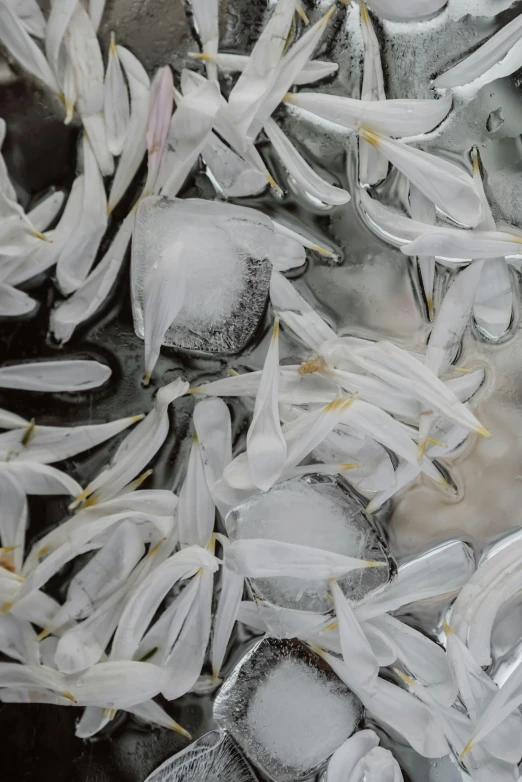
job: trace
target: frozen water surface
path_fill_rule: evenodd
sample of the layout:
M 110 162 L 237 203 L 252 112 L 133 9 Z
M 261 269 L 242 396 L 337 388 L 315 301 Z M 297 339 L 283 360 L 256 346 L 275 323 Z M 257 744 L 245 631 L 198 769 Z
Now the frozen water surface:
M 227 529 L 232 540 L 254 538 L 271 539 L 318 548 L 357 558 L 388 561 L 388 568 L 374 568 L 352 571 L 338 581 L 345 594 L 356 602 L 388 581 L 393 568 L 388 552 L 372 521 L 364 511 L 359 500 L 353 495 L 344 481 L 328 476 L 312 474 L 287 480 L 275 486 L 267 492 L 256 494 L 229 512 L 226 519 Z M 312 611 L 328 611 L 331 607 L 327 581 L 307 580 L 286 577 L 253 580 L 251 584 L 255 596 L 281 607 Z
M 257 644 L 241 661 L 224 684 L 215 702 L 214 715 L 217 722 L 231 734 L 252 762 L 276 782 L 298 782 L 316 773 L 340 744 L 354 732 L 362 716 L 362 707 L 358 699 L 317 656 L 297 641 L 285 641 L 268 638 Z
M 141 202 L 137 215 L 132 247 L 132 302 L 136 333 L 143 338 L 143 288 L 146 275 L 175 242 L 183 245 L 183 272 L 186 283 L 186 292 L 183 306 L 165 335 L 163 344 L 191 350 L 213 353 L 233 353 L 242 350 L 257 329 L 267 301 L 274 239 L 274 230 L 270 219 L 245 207 L 196 199 L 187 200 L 150 196 Z

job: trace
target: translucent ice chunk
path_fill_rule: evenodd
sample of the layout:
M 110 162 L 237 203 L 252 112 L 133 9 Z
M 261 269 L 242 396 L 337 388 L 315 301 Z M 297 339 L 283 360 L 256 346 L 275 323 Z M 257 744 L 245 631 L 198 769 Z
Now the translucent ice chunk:
M 362 716 L 362 707 L 359 700 L 314 653 L 298 642 L 267 638 L 260 642 L 241 660 L 223 686 L 215 701 L 214 716 L 219 725 L 228 731 L 251 761 L 276 782 L 298 782 L 316 773 L 325 764 L 329 757 L 355 730 Z
M 206 734 L 181 752 L 170 758 L 149 775 L 144 782 L 257 782 L 256 778 L 249 765 L 234 742 L 226 733 L 215 730 Z
M 254 495 L 230 511 L 225 520 L 230 539 L 269 539 L 298 544 L 335 552 L 350 557 L 388 562 L 388 567 L 370 568 L 352 571 L 338 581 L 346 596 L 356 601 L 388 582 L 394 566 L 389 554 L 374 524 L 342 478 L 313 474 L 290 479 L 276 485 L 267 492 Z M 281 607 L 311 611 L 328 611 L 331 607 L 327 581 L 307 580 L 285 577 L 249 580 L 253 596 Z
M 216 353 L 236 353 L 244 347 L 257 328 L 267 301 L 272 266 L 271 262 L 274 243 L 274 229 L 271 220 L 257 211 L 224 203 L 193 199 L 169 199 L 151 195 L 142 201 L 138 210 L 132 248 L 132 300 L 135 329 L 138 336 L 143 337 L 143 292 L 145 276 L 175 242 L 184 245 L 182 271 L 185 276 L 186 292 L 183 306 L 166 333 L 163 344 L 192 350 Z

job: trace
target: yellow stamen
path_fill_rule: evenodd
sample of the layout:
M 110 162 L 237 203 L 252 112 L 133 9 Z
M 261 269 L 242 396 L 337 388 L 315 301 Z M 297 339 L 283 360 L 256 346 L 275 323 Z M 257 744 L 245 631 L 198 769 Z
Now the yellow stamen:
M 319 245 L 315 244 L 313 244 L 311 248 L 312 249 L 317 252 L 328 257 L 334 258 L 334 260 L 338 256 L 333 252 Z
M 25 447 L 29 445 L 30 442 L 34 435 L 35 426 L 36 426 L 34 417 L 32 418 L 27 427 L 25 431 L 21 440 L 21 444 Z
M 382 561 L 375 561 L 370 560 L 366 561 L 366 568 L 374 568 L 387 566 L 387 563 Z
M 109 50 L 113 55 L 117 56 L 117 52 L 115 40 L 115 35 L 113 31 L 111 31 L 110 36 L 110 45 Z
M 125 487 L 125 491 L 128 492 L 134 491 L 136 489 L 153 473 L 153 469 L 151 467 L 135 479 L 135 480 L 131 482 Z
M 492 435 L 491 434 L 485 427 L 481 426 L 475 431 L 481 436 L 482 436 L 487 439 L 491 439 Z
M 4 602 L 0 609 L 0 614 L 6 613 L 10 611 L 14 604 L 13 601 Z
M 468 374 L 472 372 L 473 370 L 469 368 L 461 367 L 452 367 L 454 371 L 455 371 L 462 374 Z
M 1 557 L 16 550 L 20 546 L 14 545 L 12 546 L 0 547 L 0 557 Z
M 64 120 L 64 124 L 66 125 L 70 124 L 71 121 L 73 117 L 74 111 L 74 102 L 67 100 L 65 103 L 66 112 L 66 116 Z
M 294 102 L 294 97 L 295 97 L 293 93 L 287 92 L 289 93 L 286 93 L 283 99 L 284 101 L 292 103 Z
M 432 321 L 434 316 L 434 309 L 432 296 L 427 298 L 428 316 L 429 320 Z
M 44 241 L 48 243 L 52 243 L 52 239 L 51 239 L 44 234 L 38 231 L 34 231 L 32 235 L 39 239 Z
M 206 548 L 209 553 L 214 554 L 215 550 L 216 541 L 216 537 L 215 534 L 212 534 Z M 203 572 L 203 567 L 202 569 L 201 567 L 199 572 Z
M 398 669 L 392 666 L 392 670 L 406 683 L 410 686 L 412 686 L 416 683 L 414 679 Z
M 297 13 L 304 23 L 307 25 L 309 24 L 309 20 L 306 14 L 304 9 L 301 4 L 302 3 L 299 3 L 296 9 Z
M 279 331 L 279 315 L 276 315 L 274 322 L 273 330 L 272 335 L 272 342 L 273 342 L 278 339 Z
M 338 622 L 339 621 L 335 620 L 328 625 L 320 631 L 320 634 L 336 630 L 338 627 Z
M 68 691 L 63 691 L 62 694 L 64 697 L 70 700 L 74 703 L 77 703 L 77 701 L 73 694 Z
M 52 631 L 51 629 L 43 629 L 38 635 L 36 640 L 39 642 L 43 640 L 50 635 L 51 635 Z
M 276 190 L 279 194 L 280 195 L 284 195 L 284 191 L 283 190 L 278 184 L 270 173 L 267 172 L 265 175 L 268 182 L 272 188 Z
M 322 371 L 327 371 L 328 367 L 326 361 L 321 355 L 317 357 L 306 361 L 301 364 L 298 370 L 298 374 L 302 375 L 309 374 Z
M 193 388 L 189 388 L 186 393 L 189 394 L 201 394 L 203 393 L 200 389 L 199 387 L 191 387 Z
M 69 506 L 69 510 L 73 510 L 86 500 L 88 496 L 92 493 L 92 489 L 87 488 L 82 492 L 81 492 Z
M 347 409 L 352 404 L 356 397 L 356 395 L 348 395 L 343 397 L 337 398 L 333 400 L 324 407 L 323 414 L 327 414 L 327 413 L 341 409 Z
M 145 373 L 144 380 L 144 385 L 147 386 L 149 385 L 151 377 L 151 373 L 152 372 L 148 371 Z
M 380 143 L 380 138 L 379 134 L 363 126 L 358 127 L 358 132 L 361 137 L 373 146 L 378 148 Z
M 192 52 L 188 52 L 188 56 L 195 59 L 199 59 L 205 61 L 211 61 L 214 59 L 212 55 L 206 53 Z
M 228 375 L 231 377 L 239 377 L 240 375 L 240 373 L 235 370 L 236 369 L 230 368 L 228 370 Z
M 449 636 L 453 634 L 453 632 L 451 628 L 447 622 L 445 621 L 443 621 L 443 628 L 446 635 L 447 636 Z
M 473 173 L 475 174 L 479 174 L 480 172 L 479 161 L 479 157 L 478 150 L 476 146 L 474 146 L 471 151 L 471 156 L 473 168 Z
M 172 720 L 169 726 L 171 730 L 172 730 L 180 734 L 186 738 L 191 742 L 193 738 L 192 735 L 176 722 Z
M 474 745 L 474 744 L 473 740 L 468 741 L 468 742 L 459 756 L 458 761 L 462 761 L 465 756 L 473 749 Z

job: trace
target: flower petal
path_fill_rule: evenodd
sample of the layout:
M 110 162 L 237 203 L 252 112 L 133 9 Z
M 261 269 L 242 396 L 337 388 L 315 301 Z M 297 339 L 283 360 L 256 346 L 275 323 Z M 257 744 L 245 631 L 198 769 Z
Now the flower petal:
M 218 192 L 222 194 L 227 198 L 236 197 L 242 197 L 258 194 L 268 186 L 267 176 L 244 159 L 222 141 L 215 133 L 211 132 L 208 137 L 201 152 L 203 158 L 208 168 L 207 174 Z
M 63 191 L 55 191 L 39 202 L 28 214 L 29 219 L 37 231 L 44 232 L 58 215 L 65 199 Z
M 334 599 L 335 611 L 339 627 L 339 635 L 342 654 L 345 663 L 351 667 L 358 680 L 363 688 L 370 690 L 376 685 L 379 669 L 379 664 L 349 602 L 334 579 L 330 579 L 330 586 L 331 592 Z
M 328 764 L 327 775 L 328 782 L 344 782 L 351 779 L 358 764 L 373 748 L 377 747 L 379 743 L 379 739 L 373 730 L 366 729 L 358 732 L 345 741 L 334 753 L 330 759 Z
M 0 388 L 19 389 L 42 392 L 77 391 L 85 391 L 102 385 L 112 375 L 109 367 L 96 361 L 84 360 L 64 360 L 60 361 L 44 361 L 0 367 Z
M 172 72 L 169 66 L 164 66 L 157 71 L 150 88 L 149 114 L 148 118 L 146 138 L 148 153 L 148 173 L 145 188 L 146 193 L 152 192 L 164 153 L 164 149 L 173 110 L 174 92 Z
M 193 439 L 188 461 L 186 476 L 179 495 L 179 501 L 177 516 L 180 542 L 182 546 L 197 545 L 205 548 L 208 544 L 214 528 L 215 516 L 215 508 L 214 501 L 208 487 L 206 478 L 198 439 L 196 434 Z
M 336 63 L 317 60 L 312 60 L 307 62 L 295 79 L 294 84 L 296 85 L 307 84 L 324 79 L 338 71 L 338 64 Z M 213 63 L 219 69 L 225 72 L 242 72 L 245 68 L 249 60 L 249 56 L 227 53 L 217 53 L 217 54 L 201 57 L 206 63 Z M 195 57 L 200 59 L 200 55 L 190 54 Z
M 22 486 L 26 494 L 35 495 L 76 495 L 82 490 L 77 481 L 65 473 L 51 466 L 36 463 L 15 461 L 2 465 Z
M 28 522 L 28 508 L 24 489 L 16 477 L 7 470 L 0 469 L 0 495 L 2 499 L 2 512 L 0 516 L 0 535 L 1 547 L 11 551 L 0 554 L 0 566 L 20 574 L 24 555 L 26 529 Z
M 219 41 L 219 35 L 218 0 L 192 0 L 191 5 L 195 21 L 203 52 L 207 55 L 213 56 L 217 53 Z M 217 79 L 217 69 L 210 59 L 205 59 L 207 74 L 209 79 Z
M 32 312 L 37 305 L 37 302 L 25 293 L 9 285 L 4 284 L 0 284 L 0 316 L 5 317 L 22 316 Z
M 117 157 L 121 154 L 125 141 L 130 115 L 129 98 L 123 74 L 113 33 L 111 33 L 111 38 L 107 70 L 105 78 L 104 99 L 104 112 L 107 134 L 107 143 L 109 151 Z
M 152 698 L 160 692 L 165 677 L 162 669 L 152 664 L 129 661 L 112 661 L 96 664 L 82 673 L 63 677 L 67 685 L 67 689 L 79 705 L 90 706 L 102 706 L 115 709 L 124 709 Z
M 37 666 L 40 662 L 40 658 L 36 633 L 29 622 L 18 618 L 9 613 L 0 614 L 0 652 L 27 665 Z
M 221 589 L 217 611 L 215 616 L 211 654 L 212 673 L 214 680 L 218 679 L 235 622 L 238 616 L 239 608 L 243 594 L 244 578 L 223 565 L 221 572 Z M 219 539 L 225 547 L 224 537 Z
M 44 83 L 54 92 L 59 93 L 59 88 L 53 73 L 46 59 L 38 45 L 33 41 L 21 20 L 7 2 L 1 2 L 0 7 L 0 40 L 9 52 L 20 64 L 23 68 Z
M 324 342 L 336 337 L 335 333 L 298 292 L 289 280 L 284 277 L 281 273 L 274 270 L 271 277 L 270 296 L 271 302 L 274 308 L 279 314 L 284 323 L 290 327 L 308 345 L 317 351 Z

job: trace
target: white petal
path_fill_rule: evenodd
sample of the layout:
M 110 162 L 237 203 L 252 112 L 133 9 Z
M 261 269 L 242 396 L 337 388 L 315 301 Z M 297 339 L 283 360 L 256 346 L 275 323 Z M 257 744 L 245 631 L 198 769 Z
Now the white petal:
M 293 286 L 291 282 L 278 272 L 274 270 L 272 274 L 270 290 L 270 299 L 275 310 L 280 314 L 281 320 L 292 328 L 301 339 L 313 349 L 318 350 L 324 341 L 335 339 L 336 335 L 326 323 L 302 297 Z
M 116 435 L 144 417 L 139 415 L 103 424 L 80 425 L 75 427 L 50 427 L 36 425 L 29 430 L 28 441 L 24 443 L 24 434 L 15 430 L 0 435 L 0 455 L 10 461 L 17 460 L 39 462 L 44 464 L 62 460 L 94 447 Z
M 80 3 L 78 3 L 68 25 L 65 40 L 68 54 L 72 64 L 77 95 L 77 107 L 102 174 L 107 175 L 113 173 L 114 167 L 113 159 L 107 147 L 107 140 L 103 114 L 104 90 L 104 72 L 103 61 L 99 44 L 91 19 Z
M 483 205 L 472 180 L 468 174 L 454 164 L 434 155 L 412 147 L 368 129 L 361 127 L 359 131 L 360 135 L 380 151 L 428 198 L 442 211 L 461 224 L 473 227 L 479 223 L 483 216 Z
M 57 259 L 57 280 L 62 291 L 67 294 L 77 289 L 86 278 L 92 266 L 102 238 L 107 226 L 107 204 L 103 180 L 90 143 L 86 135 L 83 141 L 83 159 L 84 167 L 82 207 L 78 222 L 73 235 L 74 239 L 65 246 Z
M 36 1 L 37 0 L 20 0 L 20 2 L 13 2 L 13 0 L 8 0 L 8 3 L 20 18 L 26 29 L 33 37 L 43 38 L 45 34 L 46 21 Z
M 276 256 L 273 260 L 273 268 L 277 271 L 282 272 L 302 266 L 306 261 L 306 253 L 304 247 L 301 243 L 290 237 L 284 236 L 280 234 L 276 234 L 276 246 L 275 250 Z
M 497 231 L 461 231 L 451 228 L 435 227 L 429 229 L 423 234 L 401 247 L 402 252 L 407 255 L 417 255 L 430 253 L 443 259 L 448 263 L 455 263 L 460 264 L 471 259 L 478 259 L 493 258 L 499 256 L 507 256 L 518 258 L 522 253 L 522 239 L 512 233 Z
M 47 61 L 41 50 L 29 35 L 22 22 L 12 9 L 9 3 L 4 2 L 0 3 L 0 39 L 8 51 L 20 64 L 23 68 L 43 82 L 53 91 L 59 93 L 59 88 L 57 82 Z
M 42 240 L 49 241 L 47 237 L 38 232 L 20 205 L 15 201 L 11 201 L 1 189 L 0 191 L 0 251 L 2 255 L 19 257 L 34 248 L 43 245 Z
M 149 700 L 142 703 L 126 708 L 130 713 L 149 723 L 170 729 L 183 735 L 190 740 L 193 738 L 153 700 Z
M 469 56 L 434 80 L 434 85 L 438 87 L 453 87 L 468 84 L 483 74 L 507 55 L 518 42 L 522 34 L 522 19 L 518 16 L 515 18 Z M 521 65 L 513 63 L 514 68 L 504 75 L 508 75 L 518 69 Z
M 222 141 L 215 133 L 211 132 L 208 137 L 201 152 L 203 158 L 208 168 L 207 172 L 218 192 L 223 194 L 226 198 L 241 197 L 258 194 L 266 188 L 268 183 L 266 175 L 244 159 Z
M 212 494 L 214 485 L 221 477 L 226 466 L 232 459 L 231 430 L 231 422 L 230 413 L 226 404 L 220 399 L 210 399 L 198 403 L 195 408 L 193 420 L 198 439 L 202 459 L 209 489 Z
M 47 59 L 60 85 L 63 86 L 64 74 L 66 67 L 66 60 L 64 47 L 62 46 L 67 28 L 77 6 L 79 0 L 54 0 L 51 7 L 45 34 L 45 42 Z
M 36 666 L 40 664 L 37 636 L 31 625 L 28 621 L 19 619 L 10 613 L 5 613 L 0 616 L 0 652 L 23 663 Z
M 129 661 L 115 661 L 96 664 L 83 673 L 74 675 L 70 677 L 63 677 L 67 685 L 67 689 L 75 699 L 79 705 L 90 706 L 104 706 L 109 708 L 124 709 L 153 697 L 160 692 L 164 679 L 164 673 L 162 669 L 152 664 Z
M 387 563 L 351 558 L 321 549 L 316 549 L 306 546 L 265 539 L 247 539 L 232 541 L 226 553 L 226 563 L 233 571 L 246 577 L 259 578 L 286 576 L 295 578 L 321 580 L 343 575 L 353 570 L 385 566 Z
M 58 672 L 46 666 L 25 665 L 21 665 L 17 663 L 0 663 L 0 687 L 21 688 L 46 688 L 60 692 L 66 690 L 64 677 Z
M 86 739 L 92 737 L 106 726 L 111 720 L 110 710 L 105 708 L 94 706 L 87 706 L 84 710 L 83 714 L 76 726 L 75 735 L 79 738 Z
M 28 314 L 37 306 L 37 302 L 25 293 L 9 285 L 0 284 L 0 316 L 5 317 L 22 316 Z
M 334 753 L 330 759 L 328 764 L 327 777 L 328 782 L 345 782 L 351 779 L 358 763 L 375 747 L 379 745 L 379 739 L 375 732 L 369 729 L 365 729 L 358 732 L 345 741 Z
M 100 386 L 111 376 L 111 370 L 106 366 L 96 361 L 82 360 L 64 360 L 60 361 L 48 361 L 11 365 L 0 368 L 0 387 L 43 392 L 68 391 L 83 391 Z
M 13 550 L 0 555 L 0 561 L 2 568 L 11 563 L 15 572 L 20 573 L 24 555 L 25 533 L 28 521 L 28 510 L 26 498 L 23 486 L 8 470 L 0 469 L 0 495 L 2 499 L 2 512 L 0 518 L 0 539 L 2 548 L 8 548 Z
M 81 501 L 96 492 L 99 499 L 101 494 L 105 498 L 112 496 L 138 475 L 153 457 L 162 445 L 168 433 L 169 428 L 168 407 L 177 398 L 186 392 L 189 384 L 178 379 L 158 390 L 154 407 L 146 417 L 125 439 L 116 452 L 110 465 L 93 480 L 77 500 Z
M 224 565 L 221 571 L 221 589 L 218 606 L 215 618 L 212 642 L 211 658 L 213 678 L 217 681 L 226 654 L 227 648 L 238 613 L 243 593 L 243 587 L 244 579 Z
M 307 62 L 295 79 L 294 84 L 298 85 L 311 83 L 325 78 L 334 73 L 338 70 L 338 64 L 319 60 L 314 60 Z M 242 72 L 249 60 L 249 57 L 242 55 L 226 53 L 219 53 L 201 59 L 213 63 L 221 70 L 227 72 Z M 198 59 L 199 55 L 190 54 Z
M 215 516 L 215 505 L 207 484 L 200 448 L 197 435 L 193 439 L 187 466 L 186 476 L 180 492 L 177 516 L 180 543 L 184 546 L 191 545 L 198 545 L 205 548 L 208 544 L 214 528 Z
M 111 187 L 108 203 L 109 214 L 114 209 L 129 186 L 137 171 L 146 152 L 146 131 L 148 117 L 150 82 L 146 72 L 141 64 L 133 54 L 122 46 L 116 46 L 119 60 L 125 72 L 129 85 L 131 100 L 130 118 L 122 152 Z
M 98 30 L 104 11 L 105 7 L 105 0 L 89 0 L 89 14 L 95 31 L 99 31 Z
M 218 566 L 217 560 L 205 550 L 198 547 L 187 547 L 168 559 L 156 568 L 143 582 L 127 604 L 121 618 L 113 641 L 111 655 L 113 659 L 128 659 L 132 657 L 138 646 L 156 610 L 171 587 L 180 580 L 190 577 L 203 567 L 215 572 Z
M 379 672 L 379 664 L 349 602 L 335 580 L 330 580 L 330 587 L 334 601 L 336 615 L 339 626 L 339 636 L 343 659 L 353 670 L 363 688 L 370 690 L 375 686 Z
M 219 31 L 218 0 L 192 0 L 191 5 L 198 33 L 204 53 L 211 56 L 217 53 L 219 40 Z M 217 79 L 217 70 L 211 59 L 205 61 L 207 73 L 209 79 Z
M 461 541 L 455 540 L 440 545 L 426 551 L 417 557 L 400 565 L 396 578 L 386 588 L 384 592 L 372 595 L 364 604 L 357 607 L 356 614 L 360 620 L 368 619 L 390 611 L 395 611 L 412 602 L 451 593 L 460 589 L 468 580 L 475 570 L 475 562 L 471 548 Z
M 109 151 L 116 156 L 121 154 L 125 141 L 130 115 L 129 98 L 113 34 L 112 32 L 107 69 L 105 78 L 104 99 L 104 112 L 107 134 L 107 142 Z
M 323 93 L 301 93 L 286 95 L 287 102 L 350 130 L 356 130 L 359 126 L 363 126 L 373 133 L 396 137 L 414 136 L 426 133 L 440 124 L 447 115 L 452 105 L 451 94 L 438 100 L 404 99 L 376 100 L 361 100 Z
M 4 409 L 0 409 L 0 428 L 5 429 L 25 428 L 29 425 L 29 421 L 16 414 L 11 412 Z
M 504 335 L 509 327 L 511 321 L 513 305 L 513 297 L 512 284 L 509 269 L 504 258 L 498 258 L 485 261 L 482 267 L 482 272 L 477 289 L 473 311 L 474 319 L 480 331 L 490 338 L 498 339 Z
M 356 674 L 347 664 L 323 651 L 322 656 L 335 672 L 353 691 L 361 700 L 373 719 L 399 733 L 420 754 L 425 757 L 442 757 L 448 754 L 449 750 L 440 722 L 427 706 L 405 690 L 382 679 L 378 679 L 375 687 L 368 691 L 359 685 Z
M 264 128 L 280 159 L 290 175 L 305 192 L 325 203 L 337 205 L 347 203 L 350 199 L 350 194 L 341 188 L 332 186 L 315 172 L 272 119 L 268 118 L 264 124 Z
M 43 495 L 55 495 L 68 494 L 74 496 L 81 491 L 81 487 L 73 478 L 51 466 L 27 462 L 16 462 L 8 463 L 2 467 L 9 471 L 22 486 L 26 494 Z
M 158 185 L 161 185 L 161 193 L 171 198 L 175 197 L 183 184 L 189 172 L 203 149 L 211 131 L 214 119 L 221 105 L 221 96 L 216 82 L 205 82 L 194 91 L 182 97 L 178 104 L 171 121 L 168 138 L 169 153 L 163 166 L 165 170 L 160 175 Z
M 132 234 L 136 213 L 132 211 L 122 223 L 110 246 L 100 262 L 96 266 L 77 289 L 71 297 L 61 303 L 51 312 L 50 325 L 51 330 L 57 340 L 64 344 L 70 339 L 76 327 L 95 314 L 110 294 L 122 265 Z
M 377 13 L 389 19 L 400 21 L 406 21 L 422 19 L 433 15 L 446 5 L 447 0 L 400 0 L 400 3 L 393 0 L 369 0 L 370 7 Z
M 287 453 L 287 445 L 281 429 L 278 405 L 279 351 L 278 342 L 279 322 L 276 318 L 257 393 L 253 418 L 247 434 L 247 451 L 250 474 L 255 485 L 262 490 L 267 491 L 279 477 L 285 464 Z
M 167 659 L 163 667 L 166 674 L 166 682 L 163 687 L 162 692 L 167 699 L 174 700 L 187 692 L 193 687 L 199 676 L 203 665 L 210 635 L 213 582 L 213 572 L 206 569 L 194 577 L 199 583 L 197 595 L 192 609 L 186 619 L 178 639 L 170 655 Z
M 16 201 L 17 199 L 16 192 L 11 182 L 3 156 L 0 153 L 0 190 L 2 190 L 10 201 Z M 0 118 L 0 149 L 4 143 L 6 132 L 6 121 Z

